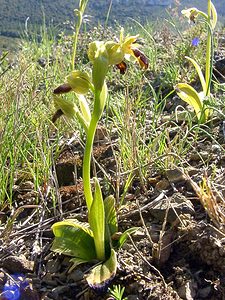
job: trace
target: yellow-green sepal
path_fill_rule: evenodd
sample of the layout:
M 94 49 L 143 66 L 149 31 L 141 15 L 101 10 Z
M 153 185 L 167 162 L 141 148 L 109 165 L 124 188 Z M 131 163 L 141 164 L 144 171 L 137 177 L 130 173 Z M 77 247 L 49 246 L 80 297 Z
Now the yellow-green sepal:
M 89 127 L 91 120 L 91 113 L 89 107 L 89 106 L 86 99 L 84 95 L 79 95 L 78 93 L 77 97 L 79 101 L 79 104 L 82 116 L 86 123 L 88 127 Z
M 107 52 L 103 53 L 102 53 L 95 58 L 93 63 L 92 76 L 92 81 L 94 85 L 95 89 L 95 91 L 101 91 L 102 88 L 105 81 L 105 78 L 108 71 L 109 65 L 108 57 L 107 56 Z
M 59 96 L 54 95 L 53 98 L 55 107 L 57 110 L 60 109 L 66 117 L 71 118 L 72 118 L 76 117 L 78 110 L 78 109 L 76 105 L 73 101 L 66 99 L 68 98 L 63 98 Z

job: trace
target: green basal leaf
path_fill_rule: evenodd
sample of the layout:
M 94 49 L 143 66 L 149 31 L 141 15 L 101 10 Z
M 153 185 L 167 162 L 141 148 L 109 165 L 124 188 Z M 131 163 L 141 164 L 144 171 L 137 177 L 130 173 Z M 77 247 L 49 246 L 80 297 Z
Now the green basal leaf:
M 116 211 L 115 206 L 115 198 L 111 195 L 112 196 L 108 196 L 104 201 L 105 215 L 105 222 L 108 229 L 108 230 L 110 237 L 117 232 L 118 232 L 118 227 Z
M 133 227 L 126 230 L 126 231 L 122 233 L 120 237 L 118 242 L 118 246 L 117 246 L 119 250 L 122 246 L 123 246 L 127 239 L 129 235 L 130 235 L 135 232 L 140 228 L 138 227 Z
M 202 87 L 204 93 L 206 96 L 207 88 L 207 87 L 205 79 L 200 67 L 197 62 L 193 59 L 187 56 L 184 57 L 189 60 L 194 66 L 198 74 Z
M 81 222 L 75 219 L 66 219 L 66 220 L 54 223 L 52 227 L 53 233 L 56 235 L 54 236 L 58 236 L 57 234 L 59 233 L 60 235 L 61 231 L 61 227 L 64 226 L 69 226 L 82 229 L 84 231 L 89 235 L 92 237 L 93 237 L 93 233 L 91 229 L 89 224 L 87 223 Z
M 105 262 L 93 268 L 88 275 L 86 279 L 90 287 L 94 289 L 99 291 L 103 291 L 108 288 L 108 286 L 114 277 L 116 273 L 117 267 L 117 260 L 116 253 L 112 248 L 111 250 L 111 254 L 109 259 Z
M 76 220 L 70 220 L 68 221 L 64 221 L 55 223 L 52 227 L 55 238 L 51 250 L 58 253 L 79 258 L 86 261 L 91 261 L 96 259 L 95 245 L 93 237 L 88 224 L 84 223 L 82 227 L 80 222 L 76 222 Z M 89 233 L 91 232 L 91 236 Z
M 97 259 L 102 260 L 106 259 L 105 258 L 105 218 L 104 205 L 100 186 L 98 181 L 97 178 L 94 178 L 95 184 L 95 191 L 92 204 L 90 209 L 89 218 L 89 223 L 93 233 L 95 246 L 97 257 Z
M 211 12 L 212 16 L 211 25 L 213 30 L 215 29 L 217 22 L 217 12 L 215 7 L 213 3 L 211 1 Z
M 175 89 L 179 97 L 184 101 L 193 107 L 195 111 L 197 118 L 203 122 L 205 122 L 207 118 L 207 117 L 204 110 L 203 109 L 203 102 L 200 96 L 196 90 L 188 84 L 184 83 L 180 83 L 175 86 Z

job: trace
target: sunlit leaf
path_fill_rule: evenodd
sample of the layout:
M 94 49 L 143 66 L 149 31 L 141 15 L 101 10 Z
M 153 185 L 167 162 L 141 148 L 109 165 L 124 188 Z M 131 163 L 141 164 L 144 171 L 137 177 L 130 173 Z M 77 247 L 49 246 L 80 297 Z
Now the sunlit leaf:
M 92 204 L 90 209 L 89 218 L 89 222 L 91 229 L 92 229 L 94 238 L 95 246 L 97 257 L 100 261 L 105 259 L 105 220 L 104 205 L 100 186 L 98 181 L 97 178 L 94 178 L 95 182 L 95 191 Z
M 81 222 L 75 219 L 67 219 L 62 221 L 54 223 L 52 227 L 53 233 L 54 233 L 56 237 L 58 233 L 58 230 L 61 234 L 61 227 L 64 226 L 69 226 L 82 229 L 84 231 L 89 235 L 92 237 L 93 237 L 93 233 L 91 229 L 89 224 L 84 222 Z
M 103 292 L 107 290 L 108 286 L 112 280 L 115 276 L 117 267 L 117 260 L 116 253 L 112 248 L 111 250 L 111 254 L 109 259 L 105 262 L 93 268 L 89 274 L 88 275 L 86 279 L 90 287 L 99 292 Z
M 197 62 L 193 59 L 187 56 L 184 57 L 189 60 L 194 66 L 198 74 L 202 87 L 204 93 L 206 96 L 207 88 L 207 87 L 205 79 L 200 67 Z
M 200 96 L 196 90 L 188 84 L 184 83 L 180 83 L 175 86 L 175 90 L 176 90 L 179 97 L 184 101 L 193 107 L 197 116 L 197 118 L 203 122 L 206 120 L 206 116 L 204 111 L 203 108 L 203 102 Z
M 76 226 L 75 221 L 74 223 L 70 222 L 63 221 L 55 223 L 52 227 L 55 238 L 51 250 L 61 254 L 61 253 L 65 255 L 72 256 L 79 258 L 86 261 L 91 261 L 96 259 L 96 255 L 94 242 L 93 237 L 89 234 L 90 230 L 87 225 L 81 226 L 82 225 Z

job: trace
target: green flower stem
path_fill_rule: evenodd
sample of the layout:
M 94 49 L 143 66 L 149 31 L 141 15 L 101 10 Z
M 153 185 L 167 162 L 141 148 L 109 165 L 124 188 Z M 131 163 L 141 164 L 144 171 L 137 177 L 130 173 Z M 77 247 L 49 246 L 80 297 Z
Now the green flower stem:
M 74 12 L 78 19 L 75 28 L 74 38 L 73 49 L 72 55 L 71 66 L 72 70 L 74 70 L 74 69 L 76 54 L 78 39 L 79 34 L 83 19 L 84 12 L 86 8 L 87 4 L 89 0 L 80 0 L 79 7 L 79 9 L 75 9 Z
M 95 98 L 94 107 L 90 124 L 87 133 L 87 137 L 84 154 L 83 165 L 83 177 L 84 193 L 88 210 L 89 213 L 93 200 L 93 197 L 91 187 L 90 177 L 91 165 L 91 157 L 93 145 L 95 134 L 99 119 L 100 119 L 104 109 L 104 103 L 101 108 L 101 104 L 100 97 L 101 92 L 97 90 L 96 92 L 95 90 Z
M 211 2 L 212 1 L 208 0 L 208 34 L 207 38 L 206 55 L 206 65 L 205 76 L 207 87 L 206 97 L 207 96 L 211 95 L 210 94 L 211 75 L 211 52 L 212 38 L 212 34 L 210 22 L 211 14 Z
M 74 70 L 75 60 L 76 56 L 76 52 L 78 39 L 79 34 L 81 25 L 82 25 L 82 15 L 81 11 L 79 11 L 75 10 L 75 11 L 78 15 L 78 21 L 76 25 L 76 29 L 74 35 L 73 51 L 72 54 L 71 69 Z
M 95 134 L 98 122 L 99 119 L 93 114 L 90 124 L 87 134 L 87 138 L 85 147 L 83 163 L 83 177 L 84 193 L 88 210 L 89 213 L 90 209 L 90 208 L 93 201 L 93 197 L 91 188 L 90 175 L 91 161 L 91 157 L 94 139 Z

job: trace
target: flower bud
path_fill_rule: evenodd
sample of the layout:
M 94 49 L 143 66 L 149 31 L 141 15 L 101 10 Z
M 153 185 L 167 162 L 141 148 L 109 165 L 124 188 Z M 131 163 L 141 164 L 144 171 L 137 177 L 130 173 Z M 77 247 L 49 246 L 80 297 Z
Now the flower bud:
M 66 78 L 66 80 L 68 84 L 72 89 L 75 93 L 80 94 L 85 94 L 89 91 L 91 82 L 90 81 L 89 75 L 87 73 L 79 71 L 72 71 Z
M 120 46 L 121 45 L 112 41 L 110 41 L 105 43 L 105 47 L 108 55 L 109 64 L 112 65 L 116 65 L 122 62 L 124 58 L 124 52 Z
M 93 41 L 95 42 L 91 42 L 89 45 L 88 52 L 88 56 L 89 60 L 93 63 L 95 59 L 98 55 L 98 52 L 100 48 L 104 45 L 104 42 L 100 41 Z

